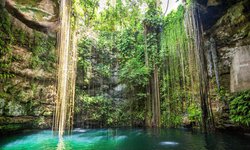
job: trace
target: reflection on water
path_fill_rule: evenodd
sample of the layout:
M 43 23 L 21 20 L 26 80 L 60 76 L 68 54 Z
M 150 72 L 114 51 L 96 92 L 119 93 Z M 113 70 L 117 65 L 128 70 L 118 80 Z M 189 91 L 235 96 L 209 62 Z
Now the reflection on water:
M 63 138 L 60 138 L 57 146 L 57 150 L 65 150 L 65 146 Z
M 160 145 L 178 145 L 180 143 L 169 141 L 163 141 L 165 142 L 160 142 Z
M 201 133 L 183 129 L 149 129 L 145 130 L 141 129 L 87 129 L 89 130 L 81 129 L 76 129 L 69 135 L 65 135 L 62 140 L 57 137 L 59 136 L 53 135 L 52 131 L 47 130 L 34 132 L 28 132 L 21 134 L 13 136 L 5 137 L 0 139 L 0 149 L 7 150 L 68 150 L 76 150 L 80 149 L 87 150 L 163 150 L 167 149 L 172 150 L 232 150 L 250 150 L 250 138 L 246 136 L 241 136 L 222 133 L 212 134 L 208 134 L 206 135 Z
M 88 131 L 86 129 L 76 128 L 72 131 L 76 132 L 80 132 L 83 133 Z

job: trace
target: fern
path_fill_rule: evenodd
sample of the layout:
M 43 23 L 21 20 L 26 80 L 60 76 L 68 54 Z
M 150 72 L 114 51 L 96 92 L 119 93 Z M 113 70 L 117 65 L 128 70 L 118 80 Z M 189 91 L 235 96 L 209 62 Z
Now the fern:
M 230 103 L 230 119 L 234 122 L 244 126 L 250 126 L 250 91 L 246 91 L 241 93 L 240 93 L 235 96 Z

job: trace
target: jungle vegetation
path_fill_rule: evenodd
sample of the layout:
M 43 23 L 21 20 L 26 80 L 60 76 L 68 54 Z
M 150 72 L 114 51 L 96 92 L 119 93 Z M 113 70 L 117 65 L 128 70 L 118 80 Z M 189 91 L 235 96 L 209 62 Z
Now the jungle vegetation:
M 56 67 L 49 63 L 40 64 L 47 59 L 57 61 L 58 81 L 58 94 L 56 115 L 55 128 L 72 128 L 73 123 L 88 121 L 97 122 L 100 127 L 123 127 L 127 126 L 142 127 L 178 127 L 184 124 L 188 124 L 194 127 L 201 127 L 203 131 L 214 130 L 216 125 L 212 107 L 212 101 L 217 100 L 230 105 L 230 119 L 234 123 L 249 127 L 250 119 L 249 91 L 236 94 L 229 94 L 220 84 L 217 66 L 216 50 L 213 42 L 208 43 L 204 42 L 202 25 L 199 19 L 199 12 L 195 0 L 187 0 L 175 10 L 169 13 L 161 8 L 160 0 L 107 0 L 105 9 L 100 10 L 100 0 L 74 0 L 70 3 L 64 0 L 60 3 L 56 3 L 59 7 L 59 11 L 64 13 L 55 16 L 48 22 L 33 20 L 22 14 L 19 8 L 13 7 L 12 0 L 6 0 L 6 11 L 1 10 L 0 20 L 4 20 L 0 24 L 0 64 L 1 68 L 0 79 L 7 81 L 15 75 L 7 70 L 13 59 L 19 59 L 11 57 L 11 50 L 9 46 L 13 43 L 32 48 L 32 57 L 30 61 L 32 68 L 41 67 L 45 70 L 52 71 Z M 35 30 L 36 39 L 32 41 L 20 30 L 13 30 L 7 13 L 18 19 L 29 27 Z M 107 95 L 110 89 L 118 85 L 122 88 L 121 98 L 117 100 L 111 94 Z M 47 42 L 40 39 L 40 34 L 48 34 Z M 57 46 L 57 57 L 48 50 Z M 31 7 L 21 8 L 24 11 L 36 6 L 30 3 Z M 18 41 L 14 40 L 16 36 L 20 37 Z M 115 83 L 110 80 L 116 77 Z M 62 20 L 58 25 L 58 20 Z

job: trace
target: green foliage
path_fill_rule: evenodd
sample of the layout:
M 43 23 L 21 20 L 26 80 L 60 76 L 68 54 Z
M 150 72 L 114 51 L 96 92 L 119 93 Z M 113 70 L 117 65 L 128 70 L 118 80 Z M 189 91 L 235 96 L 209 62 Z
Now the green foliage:
M 246 91 L 246 92 L 239 93 L 234 97 L 233 98 L 230 103 L 230 118 L 233 122 L 238 123 L 241 125 L 248 126 L 249 128 L 250 124 L 250 91 Z
M 81 105 L 82 103 L 81 107 L 76 108 L 76 113 L 80 111 L 80 109 L 82 109 L 89 120 L 94 120 L 99 121 L 104 120 L 102 121 L 107 121 L 109 118 L 108 113 L 109 115 L 112 111 L 112 101 L 101 96 L 97 96 L 93 97 L 86 95 L 81 95 L 80 99 Z
M 130 83 L 130 85 L 140 85 L 145 86 L 148 82 L 149 73 L 149 69 L 146 66 L 145 67 L 143 63 L 138 60 L 138 58 L 132 58 L 128 60 L 125 65 L 120 71 L 120 78 L 122 82 L 126 83 Z
M 109 70 L 110 70 L 110 66 L 105 65 L 101 64 L 102 65 L 98 65 L 96 68 L 97 73 L 101 76 L 105 78 L 107 78 L 111 76 L 111 74 Z
M 6 133 L 6 131 L 11 132 L 16 131 L 22 129 L 22 125 L 20 124 L 7 124 L 9 125 L 0 126 L 0 129 L 1 133 Z
M 13 41 L 13 36 L 11 30 L 11 22 L 9 17 L 8 16 L 7 12 L 5 11 L 1 8 L 0 13 L 0 21 L 1 19 L 0 26 L 0 79 L 6 80 L 7 79 L 14 77 L 14 75 L 13 74 L 8 72 L 8 69 L 11 65 L 12 54 L 11 53 L 11 47 L 10 47 Z
M 145 17 L 143 21 L 144 26 L 147 26 L 149 30 L 153 31 L 154 30 L 156 31 L 161 29 L 163 25 L 163 22 L 160 11 L 158 11 L 156 7 L 149 5 L 149 8 L 147 12 L 146 13 Z
M 75 108 L 75 113 L 77 114 L 81 114 L 84 118 L 84 120 L 93 121 L 98 122 L 104 126 L 111 126 L 115 127 L 120 126 L 129 126 L 128 121 L 130 119 L 129 115 L 131 114 L 127 113 L 124 113 L 128 107 L 125 103 L 117 104 L 116 104 L 110 99 L 106 98 L 102 96 L 90 96 L 86 94 L 82 93 L 78 96 L 79 100 L 76 102 L 78 103 L 76 107 Z
M 196 106 L 198 105 L 192 104 L 188 107 L 187 111 L 188 115 L 188 119 L 192 122 L 201 122 L 201 111 L 200 107 Z
M 155 1 L 152 1 L 148 3 L 149 7 L 148 11 L 146 12 L 145 17 L 143 20 L 144 32 L 145 44 L 146 52 L 148 56 L 148 62 L 149 67 L 153 69 L 155 64 L 159 64 L 160 63 L 160 59 L 159 54 L 161 47 L 161 38 L 160 40 L 161 33 L 163 29 L 163 25 L 164 21 L 162 16 L 161 15 L 160 11 L 158 11 L 158 9 L 155 5 Z
M 13 44 L 18 45 L 24 47 L 30 47 L 31 40 L 29 38 L 28 34 L 24 31 L 21 29 L 14 29 L 13 27 L 12 31 L 13 35 Z
M 78 70 L 80 70 L 82 74 L 82 75 L 86 77 L 88 69 L 89 67 L 90 69 L 91 63 L 92 62 L 88 61 L 91 56 L 91 51 L 92 45 L 94 41 L 93 41 L 90 39 L 86 37 L 87 38 L 83 38 L 79 43 L 78 47 L 79 51 L 78 58 Z
M 165 17 L 162 14 L 160 10 L 156 5 L 156 0 L 138 1 L 127 1 L 123 4 L 121 0 L 117 0 L 115 5 L 108 3 L 107 7 L 101 12 L 97 13 L 97 1 L 93 1 L 79 2 L 84 15 L 83 19 L 84 25 L 83 31 L 87 31 L 86 32 L 80 42 L 79 47 L 78 77 L 83 77 L 83 89 L 90 88 L 90 90 L 104 89 L 97 86 L 102 83 L 94 84 L 98 81 L 110 82 L 113 75 L 113 71 L 118 68 L 119 72 L 118 76 L 119 82 L 126 85 L 124 92 L 123 102 L 114 104 L 114 100 L 107 100 L 104 96 L 100 97 L 99 93 L 104 93 L 108 91 L 97 92 L 91 97 L 85 94 L 85 101 L 91 101 L 94 105 L 83 102 L 90 108 L 85 108 L 94 114 L 93 109 L 103 113 L 94 115 L 90 118 L 98 120 L 104 117 L 104 121 L 106 125 L 129 125 L 144 123 L 146 114 L 147 116 L 151 112 L 146 112 L 145 108 L 147 100 L 146 87 L 153 83 L 149 82 L 153 75 L 154 71 L 158 71 L 160 87 L 161 119 L 162 126 L 173 127 L 177 127 L 182 124 L 183 115 L 188 113 L 188 119 L 193 122 L 199 122 L 201 117 L 200 107 L 196 100 L 196 93 L 192 94 L 196 89 L 197 85 L 193 83 L 196 79 L 194 70 L 195 66 L 189 66 L 190 62 L 188 48 L 190 40 L 186 34 L 184 24 L 184 7 L 180 6 L 177 11 L 174 11 Z M 140 12 L 140 5 L 145 2 L 148 6 L 147 12 L 144 14 Z M 104 103 L 116 108 L 116 110 L 109 108 L 107 109 Z M 134 120 L 139 120 L 136 124 Z M 98 101 L 101 105 L 94 102 Z
M 124 62 L 128 60 L 127 59 L 134 57 L 136 57 L 138 55 L 139 51 L 142 51 L 142 48 L 138 47 L 141 45 L 137 38 L 139 33 L 138 31 L 133 31 L 133 29 L 129 28 L 119 33 L 116 41 L 117 47 L 119 51 L 121 56 L 120 56 Z
M 30 59 L 30 64 L 31 68 L 33 68 L 34 69 L 39 67 L 41 63 L 41 62 L 38 56 L 32 56 Z
M 182 119 L 183 114 L 191 115 L 189 119 L 196 121 L 198 120 L 199 115 L 197 111 L 198 106 L 194 105 L 183 107 L 189 102 L 187 101 L 193 98 L 187 93 L 191 93 L 190 89 L 184 87 L 188 87 L 188 81 L 190 77 L 187 59 L 187 48 L 188 42 L 185 31 L 184 24 L 184 9 L 181 5 L 177 10 L 170 13 L 164 19 L 164 24 L 163 31 L 161 34 L 161 48 L 159 54 L 159 62 L 163 76 L 161 80 L 161 97 L 163 100 L 163 104 L 162 109 L 163 113 L 162 118 L 165 126 L 171 126 L 176 127 L 182 124 Z
M 189 6 L 190 5 L 195 1 L 193 0 L 186 0 L 186 4 Z
M 0 75 L 0 79 L 6 79 L 15 77 L 15 75 L 14 74 L 6 73 L 1 73 Z
M 52 72 L 55 68 L 54 63 L 55 65 L 56 60 L 55 51 L 55 39 L 51 37 L 47 37 L 47 40 L 41 33 L 35 32 L 35 41 L 31 48 L 32 52 L 32 56 L 30 59 L 30 67 L 34 69 L 37 68 L 41 68 L 47 71 Z
M 39 3 L 37 2 L 40 2 L 40 0 L 15 0 L 15 2 L 17 2 L 19 4 L 25 5 L 23 4 L 27 5 L 27 4 L 31 6 L 35 6 Z
M 73 0 L 72 3 L 73 3 L 72 5 L 73 7 L 72 12 L 73 16 L 79 16 L 79 19 L 81 19 L 83 23 L 82 26 L 89 26 L 93 25 L 93 21 L 95 20 L 97 11 L 98 5 L 99 0 L 84 0 L 86 1 L 78 0 Z

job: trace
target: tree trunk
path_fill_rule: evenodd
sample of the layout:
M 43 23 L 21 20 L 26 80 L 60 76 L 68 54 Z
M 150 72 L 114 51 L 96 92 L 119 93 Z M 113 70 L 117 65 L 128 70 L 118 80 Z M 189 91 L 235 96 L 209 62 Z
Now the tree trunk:
M 151 127 L 152 126 L 151 121 L 151 103 L 150 92 L 151 94 L 150 90 L 151 92 L 150 86 L 151 88 L 150 79 L 148 83 L 146 86 L 146 106 L 145 104 L 146 108 L 145 119 L 145 123 L 147 127 Z M 148 56 L 147 43 L 147 30 L 145 26 L 144 36 L 145 40 L 144 39 L 145 43 L 144 41 L 145 45 L 144 51 L 145 57 L 145 66 L 148 67 L 149 67 L 149 60 Z
M 15 7 L 15 3 L 11 0 L 5 0 L 5 4 L 3 4 L 8 12 L 14 17 L 23 23 L 30 28 L 47 34 L 51 33 L 55 33 L 57 31 L 59 23 L 58 21 L 54 22 L 40 22 L 33 20 L 32 19 L 32 18 L 24 14 Z

